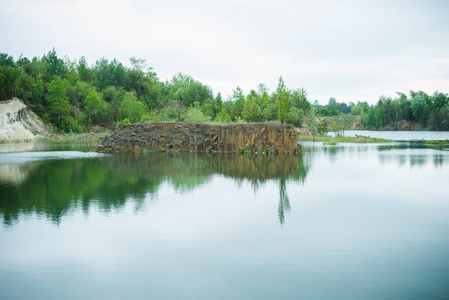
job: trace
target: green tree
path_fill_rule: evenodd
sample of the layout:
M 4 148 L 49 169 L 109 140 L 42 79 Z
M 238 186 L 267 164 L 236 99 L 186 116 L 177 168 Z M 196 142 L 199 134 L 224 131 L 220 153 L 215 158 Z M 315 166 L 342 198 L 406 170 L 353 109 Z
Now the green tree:
M 121 120 L 126 118 L 128 119 L 133 123 L 141 122 L 140 121 L 145 114 L 148 114 L 148 111 L 144 104 L 138 100 L 134 92 L 126 92 L 124 98 L 124 99 L 119 109 L 120 116 Z
M 282 124 L 284 122 L 287 115 L 289 106 L 290 98 L 290 94 L 288 90 L 286 88 L 283 80 L 280 76 L 278 86 L 276 94 L 277 94 L 277 101 L 278 117 Z
M 319 134 L 323 134 L 327 133 L 329 129 L 328 128 L 328 122 L 326 118 L 324 118 L 320 120 L 317 125 L 317 130 Z
M 66 78 L 68 74 L 68 69 L 63 60 L 58 57 L 56 52 L 54 48 L 53 49 L 43 56 L 42 61 L 46 69 L 46 73 L 44 76 L 50 80 L 54 78 L 54 76 L 59 76 L 63 78 Z
M 233 98 L 232 96 L 233 101 L 232 108 L 232 112 L 231 116 L 232 120 L 238 120 L 236 119 L 242 116 L 242 114 L 241 116 L 243 110 L 245 101 L 245 97 L 242 90 L 238 85 L 234 91 L 233 89 Z
M 303 110 L 296 107 L 291 107 L 288 112 L 286 118 L 286 122 L 296 127 L 302 127 L 303 119 L 303 114 L 304 116 Z
M 422 124 L 423 124 L 424 114 L 424 107 L 426 104 L 426 102 L 424 96 L 418 94 L 413 97 L 413 98 L 410 105 L 412 113 L 416 121 Z
M 6 100 L 10 99 L 16 95 L 15 81 L 16 81 L 18 73 L 16 70 L 16 66 L 13 57 L 5 53 L 0 53 L 0 100 Z
M 225 105 L 223 102 L 221 112 L 218 113 L 215 119 L 216 122 L 223 123 L 230 123 L 231 121 L 231 119 L 229 115 L 226 110 Z
M 68 100 L 67 93 L 67 89 L 69 85 L 68 81 L 65 79 L 63 79 L 59 76 L 55 75 L 50 83 L 47 84 L 46 102 L 48 106 L 49 117 L 51 122 L 61 129 L 66 132 L 71 130 L 71 128 L 67 128 L 68 122 L 71 117 L 70 113 L 71 107 Z
M 90 69 L 83 55 L 78 62 L 76 69 L 78 73 L 79 77 L 81 81 L 93 81 L 94 79 L 94 74 L 91 68 Z
M 310 109 L 311 105 L 307 98 L 307 91 L 304 88 L 293 90 L 291 96 L 290 101 L 292 106 L 302 110 L 302 111 L 306 111 Z
M 260 122 L 261 120 L 261 115 L 262 117 L 260 106 L 256 103 L 256 99 L 253 95 L 249 95 L 247 99 L 244 103 L 244 107 L 242 112 L 242 116 L 245 121 L 250 122 Z
M 192 107 L 189 107 L 187 111 L 184 116 L 183 121 L 187 123 L 202 123 L 211 121 L 211 119 L 210 117 L 205 115 L 198 106 L 199 105 L 196 105 Z
M 110 63 L 107 59 L 103 58 L 98 61 L 97 60 L 93 69 L 95 78 L 95 86 L 101 91 L 108 86 L 118 86 L 116 87 L 124 86 L 126 79 L 126 70 L 122 63 L 119 62 L 114 59 Z
M 99 124 L 103 119 L 106 113 L 107 109 L 106 103 L 103 99 L 102 94 L 97 93 L 93 88 L 88 93 L 84 101 L 85 114 L 87 121 L 88 125 Z

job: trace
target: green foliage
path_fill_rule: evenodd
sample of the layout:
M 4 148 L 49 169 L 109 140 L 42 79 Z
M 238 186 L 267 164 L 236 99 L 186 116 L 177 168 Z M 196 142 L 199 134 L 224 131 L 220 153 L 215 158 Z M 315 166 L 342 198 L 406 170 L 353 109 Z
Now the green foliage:
M 323 135 L 319 136 L 299 136 L 299 141 L 313 141 L 322 142 L 327 145 L 335 145 L 338 143 L 390 143 L 395 141 L 391 140 L 390 140 L 372 137 L 360 136 L 362 135 L 355 137 L 348 137 L 340 136 L 334 137 L 332 136 Z
M 424 107 L 426 104 L 426 102 L 423 96 L 421 95 L 417 95 L 412 99 L 411 103 L 411 107 L 412 113 L 414 117 L 418 122 L 422 122 L 423 121 L 424 113 Z
M 68 69 L 63 60 L 59 58 L 58 57 L 54 48 L 45 55 L 43 56 L 42 60 L 45 70 L 44 76 L 51 79 L 55 76 L 59 76 L 63 78 L 66 78 L 68 74 Z
M 97 124 L 104 120 L 107 109 L 106 103 L 103 99 L 102 94 L 97 93 L 96 91 L 92 89 L 88 93 L 84 101 L 85 114 L 86 116 L 88 125 L 95 123 Z
M 122 119 L 124 120 L 118 121 L 116 122 L 115 126 L 115 130 L 118 130 L 121 123 L 122 124 L 129 124 L 133 123 L 127 118 Z
M 126 118 L 130 120 L 130 121 L 134 123 L 138 122 L 142 119 L 143 115 L 148 114 L 148 110 L 142 102 L 138 101 L 138 100 L 134 92 L 126 92 L 124 99 L 120 106 L 119 111 L 120 119 L 124 119 Z
M 307 98 L 307 92 L 305 89 L 301 88 L 302 89 L 297 89 L 292 91 L 290 99 L 290 103 L 292 106 L 302 110 L 303 112 L 306 111 L 310 110 L 311 106 L 311 105 Z
M 294 106 L 289 109 L 289 110 L 286 117 L 286 123 L 290 124 L 296 127 L 301 127 L 303 122 L 303 110 Z
M 227 112 L 225 108 L 225 106 L 223 103 L 222 108 L 222 109 L 220 113 L 218 113 L 215 119 L 216 122 L 223 123 L 229 123 L 231 122 L 231 118 Z
M 47 86 L 48 92 L 46 96 L 46 102 L 48 105 L 48 110 L 50 121 L 63 130 L 67 132 L 71 129 L 63 127 L 63 122 L 67 122 L 66 119 L 70 118 L 71 107 L 68 101 L 67 92 L 68 85 L 69 85 L 67 80 L 63 79 L 59 76 L 55 75 L 52 80 Z
M 337 133 L 336 134 L 336 136 L 343 136 L 344 127 L 336 121 L 331 122 L 330 131 Z
M 278 117 L 282 124 L 284 122 L 287 115 L 288 110 L 290 101 L 290 94 L 288 90 L 286 88 L 283 80 L 281 76 L 279 79 L 278 89 L 277 87 L 276 103 L 278 111 Z
M 326 118 L 324 118 L 320 120 L 317 125 L 317 130 L 319 134 L 324 134 L 328 132 L 329 131 L 328 126 L 328 122 Z
M 180 101 L 169 101 L 166 105 L 157 112 L 158 120 L 163 121 L 173 121 L 182 122 L 184 117 L 185 112 L 187 111 L 187 107 Z
M 236 121 L 238 123 L 245 123 L 245 121 L 240 117 L 238 117 Z
M 44 94 L 44 83 L 42 79 L 42 76 L 39 75 L 35 81 L 34 85 L 33 85 L 31 93 L 31 97 L 30 101 L 34 103 L 39 104 L 43 102 Z
M 233 89 L 233 94 L 232 101 L 233 99 L 231 118 L 232 120 L 236 120 L 240 117 L 242 116 L 242 112 L 244 107 L 245 99 L 245 97 L 242 90 L 238 85 L 234 91 Z
M 169 95 L 172 100 L 182 100 L 187 106 L 191 106 L 194 102 L 198 102 L 202 105 L 206 100 L 213 99 L 213 95 L 211 89 L 207 86 L 195 80 L 190 76 L 179 73 L 173 77 L 170 86 L 170 93 Z
M 78 64 L 76 67 L 77 73 L 78 71 L 79 79 L 82 81 L 88 82 L 94 80 L 94 76 L 93 72 L 89 67 L 83 55 L 78 62 Z
M 98 87 L 100 91 L 109 86 L 123 86 L 125 82 L 126 76 L 126 70 L 122 63 L 117 62 L 115 59 L 110 62 L 107 59 L 103 58 L 98 61 L 95 64 L 93 71 L 95 77 L 94 81 L 96 87 Z
M 273 121 L 278 119 L 278 109 L 275 97 L 271 97 L 266 103 L 263 108 L 262 111 L 263 117 L 265 121 Z
M 253 96 L 248 96 L 247 100 L 244 103 L 244 107 L 242 112 L 242 116 L 245 121 L 248 122 L 258 122 L 262 121 L 262 115 L 260 106 L 256 103 L 256 98 Z
M 376 104 L 371 106 L 366 102 L 349 103 L 339 102 L 331 97 L 326 105 L 321 105 L 316 101 L 312 106 L 307 97 L 307 92 L 304 88 L 289 90 L 281 77 L 276 91 L 272 95 L 264 84 L 260 84 L 246 96 L 240 87 L 235 88 L 232 96 L 224 102 L 220 94 L 214 95 L 209 87 L 187 75 L 177 73 L 170 81 L 160 82 L 152 68 L 147 66 L 146 59 L 130 57 L 131 64 L 129 68 L 115 60 L 100 59 L 90 66 L 83 56 L 76 62 L 67 58 L 61 59 L 54 48 L 40 58 L 35 56 L 31 60 L 21 56 L 16 59 L 5 53 L 0 53 L 0 101 L 18 97 L 46 121 L 53 123 L 62 132 L 81 131 L 96 125 L 113 126 L 118 120 L 126 118 L 131 122 L 154 121 L 183 121 L 186 117 L 195 122 L 203 120 L 212 120 L 223 122 L 235 121 L 260 122 L 277 120 L 300 126 L 304 120 L 311 129 L 317 131 L 316 117 L 341 116 L 349 114 L 358 116 L 364 127 L 370 129 L 385 129 L 395 125 L 401 121 L 423 129 L 438 130 L 449 130 L 449 95 L 439 92 L 429 95 L 422 91 L 410 91 L 409 95 L 398 92 L 396 98 L 381 96 Z
M 205 115 L 198 107 L 189 107 L 183 118 L 183 122 L 190 123 L 199 123 L 210 122 L 211 120 L 211 118 L 210 117 Z

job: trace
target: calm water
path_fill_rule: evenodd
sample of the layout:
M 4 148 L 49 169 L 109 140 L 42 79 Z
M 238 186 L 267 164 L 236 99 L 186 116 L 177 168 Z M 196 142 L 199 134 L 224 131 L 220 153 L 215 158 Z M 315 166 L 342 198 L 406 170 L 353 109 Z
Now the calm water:
M 408 143 L 326 146 L 304 143 L 302 156 L 263 156 L 180 154 L 125 154 L 103 155 L 85 152 L 83 146 L 52 149 L 33 148 L 31 152 L 0 153 L 0 299 L 449 299 L 449 152 L 447 147 L 431 148 Z
M 380 138 L 398 141 L 428 140 L 449 140 L 449 131 L 379 131 L 357 130 L 344 130 L 344 136 L 351 137 L 355 137 L 356 135 L 360 135 Z M 335 136 L 335 132 L 330 132 L 330 136 Z

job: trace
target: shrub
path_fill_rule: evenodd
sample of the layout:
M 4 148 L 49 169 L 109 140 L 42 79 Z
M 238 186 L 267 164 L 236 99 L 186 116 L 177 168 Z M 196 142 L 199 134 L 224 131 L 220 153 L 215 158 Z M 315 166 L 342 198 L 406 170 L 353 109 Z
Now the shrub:
M 211 121 L 211 118 L 208 116 L 204 115 L 204 114 L 199 108 L 195 107 L 190 107 L 184 115 L 183 121 L 187 123 L 202 123 Z
M 303 118 L 303 110 L 293 106 L 289 110 L 286 117 L 286 123 L 290 124 L 296 127 L 300 127 L 302 126 Z

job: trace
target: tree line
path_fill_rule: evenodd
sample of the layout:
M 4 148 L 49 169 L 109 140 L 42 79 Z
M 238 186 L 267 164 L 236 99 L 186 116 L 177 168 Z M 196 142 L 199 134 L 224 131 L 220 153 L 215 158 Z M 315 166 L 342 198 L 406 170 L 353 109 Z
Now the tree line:
M 385 128 L 401 121 L 406 121 L 416 123 L 419 128 L 427 130 L 449 130 L 449 95 L 436 91 L 431 96 L 421 90 L 417 92 L 412 90 L 408 95 L 398 92 L 396 97 L 392 98 L 391 97 L 381 96 L 375 105 L 370 105 L 366 102 L 359 102 L 356 104 L 349 102 L 349 104 L 343 103 L 339 103 L 331 97 L 327 105 L 320 105 L 315 101 L 314 107 L 318 116 L 323 117 L 330 116 L 347 115 L 360 116 L 363 128 L 372 130 Z
M 94 126 L 111 127 L 119 123 L 136 123 L 166 121 L 195 122 L 257 122 L 278 121 L 301 127 L 306 120 L 309 128 L 318 131 L 325 131 L 326 122 L 316 122 L 317 118 L 342 114 L 360 115 L 364 126 L 369 129 L 376 129 L 394 122 L 402 120 L 417 122 L 424 128 L 434 130 L 449 130 L 449 112 L 447 95 L 437 92 L 430 96 L 422 92 L 411 92 L 409 97 L 400 93 L 396 99 L 381 97 L 376 105 L 370 105 L 366 102 L 350 103 L 339 103 L 332 97 L 325 106 L 310 102 L 305 89 L 288 89 L 281 76 L 276 90 L 270 93 L 266 85 L 261 84 L 245 95 L 240 87 L 233 89 L 233 95 L 224 100 L 219 92 L 215 96 L 211 88 L 188 75 L 179 73 L 164 82 L 160 81 L 153 69 L 141 58 L 130 58 L 130 68 L 114 59 L 110 61 L 104 58 L 96 61 L 93 65 L 89 65 L 83 56 L 75 62 L 66 57 L 60 58 L 54 49 L 41 57 L 28 58 L 21 56 L 16 59 L 5 53 L 0 53 L 0 101 L 18 97 L 46 122 L 52 123 L 62 132 L 82 132 L 90 130 Z

